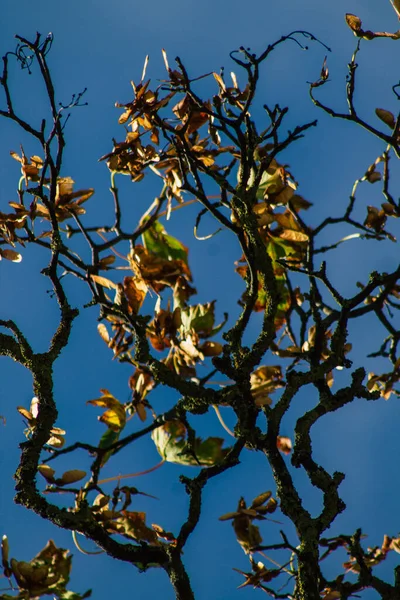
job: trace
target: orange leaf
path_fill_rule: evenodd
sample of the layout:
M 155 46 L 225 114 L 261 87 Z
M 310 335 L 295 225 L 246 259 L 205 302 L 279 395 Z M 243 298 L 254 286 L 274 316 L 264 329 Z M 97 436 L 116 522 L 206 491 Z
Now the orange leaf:
M 136 315 L 140 309 L 142 305 L 148 290 L 148 287 L 144 281 L 144 280 L 139 277 L 125 277 L 123 281 L 123 286 L 125 295 L 127 299 L 130 312 Z
M 292 447 L 292 443 L 289 437 L 278 436 L 277 439 L 277 447 L 282 453 L 287 455 L 291 453 Z

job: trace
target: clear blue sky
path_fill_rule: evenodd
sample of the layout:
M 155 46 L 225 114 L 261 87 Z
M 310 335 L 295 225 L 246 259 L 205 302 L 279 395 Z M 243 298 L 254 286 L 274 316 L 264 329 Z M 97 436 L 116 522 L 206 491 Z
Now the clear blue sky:
M 346 11 L 360 16 L 367 29 L 395 31 L 399 25 L 389 0 L 354 1 L 290 0 L 280 3 L 269 0 L 229 1 L 216 0 L 155 2 L 72 0 L 66 3 L 43 0 L 36 2 L 3 0 L 0 27 L 0 53 L 15 49 L 14 33 L 33 38 L 36 32 L 53 32 L 55 39 L 49 60 L 53 72 L 58 100 L 64 103 L 86 86 L 88 107 L 75 110 L 68 124 L 64 174 L 73 177 L 79 188 L 94 187 L 97 194 L 88 202 L 88 222 L 100 223 L 112 214 L 108 169 L 97 159 L 111 149 L 112 137 L 123 138 L 114 103 L 131 100 L 130 80 L 139 81 L 145 55 L 150 54 L 148 74 L 154 79 L 164 76 L 160 49 L 166 48 L 170 61 L 178 54 L 194 76 L 225 66 L 230 72 L 229 52 L 244 44 L 259 53 L 269 43 L 294 29 L 308 29 L 334 50 L 328 57 L 331 82 L 320 91 L 320 98 L 345 111 L 345 74 L 356 40 L 343 22 Z M 290 43 L 275 52 L 263 70 L 258 100 L 290 106 L 287 128 L 318 117 L 319 125 L 283 156 L 300 183 L 299 192 L 314 204 L 310 220 L 315 223 L 324 215 L 336 215 L 347 202 L 354 179 L 362 175 L 384 146 L 350 124 L 331 120 L 310 104 L 307 82 L 317 79 L 326 50 L 313 44 L 306 53 Z M 343 470 L 347 475 L 341 490 L 349 510 L 336 521 L 332 533 L 350 533 L 362 526 L 370 545 L 380 545 L 383 534 L 398 534 L 399 401 L 393 396 L 388 402 L 366 403 L 360 401 L 319 423 L 313 432 L 313 447 L 319 461 L 329 470 Z M 72 589 L 83 591 L 92 586 L 95 600 L 113 597 L 151 598 L 159 595 L 170 600 L 174 597 L 164 572 L 152 570 L 143 575 L 130 566 L 102 556 L 82 556 L 73 546 L 71 536 L 12 503 L 14 471 L 18 460 L 17 441 L 23 441 L 23 423 L 15 407 L 22 404 L 28 408 L 32 394 L 29 374 L 5 359 L 0 360 L 0 413 L 7 418 L 7 426 L 0 425 L 0 463 L 2 478 L 0 497 L 0 533 L 8 534 L 13 557 L 30 560 L 52 537 L 58 546 L 71 548 L 74 554 Z M 248 561 L 236 543 L 230 525 L 217 521 L 219 515 L 234 509 L 241 494 L 248 499 L 275 486 L 263 457 L 247 454 L 239 467 L 210 483 L 205 490 L 203 522 L 188 543 L 184 557 L 198 600 L 244 598 L 261 593 L 235 589 L 243 581 L 230 568 L 248 569 Z M 129 368 L 111 362 L 110 353 L 97 335 L 95 309 L 83 311 L 69 345 L 56 368 L 55 392 L 60 411 L 59 426 L 67 429 L 69 443 L 80 439 L 96 443 L 104 428 L 96 422 L 96 409 L 85 405 L 86 400 L 97 397 L 100 388 L 107 388 L 122 401 L 127 401 Z M 48 282 L 37 274 L 45 263 L 45 256 L 27 249 L 21 264 L 0 263 L 0 319 L 14 318 L 38 352 L 46 349 L 58 316 L 54 301 L 47 295 Z M 192 229 L 196 211 L 190 210 L 171 221 L 168 229 L 190 247 L 190 262 L 201 302 L 218 298 L 218 316 L 228 309 L 233 319 L 243 284 L 232 268 L 239 252 L 226 233 L 202 243 L 193 240 Z M 356 102 L 366 119 L 379 126 L 373 111 L 378 106 L 397 112 L 390 88 L 399 76 L 400 42 L 376 40 L 363 44 Z M 344 294 L 351 295 L 370 270 L 388 270 L 397 266 L 397 247 L 389 241 L 367 246 L 355 240 L 339 251 L 329 262 L 329 274 Z M 145 492 L 159 496 L 160 500 L 139 499 L 135 508 L 148 512 L 150 522 L 161 523 L 166 529 L 177 531 L 187 507 L 187 499 L 178 478 L 184 467 L 165 465 L 161 470 L 131 482 Z M 41 153 L 12 123 L 0 121 L 0 211 L 7 212 L 7 201 L 15 200 L 20 169 L 8 154 L 22 143 L 28 155 Z M 44 96 L 35 74 L 30 77 L 14 69 L 12 80 L 19 107 L 37 124 L 42 115 Z M 144 469 L 155 464 L 159 458 L 150 440 L 142 440 L 122 453 L 117 466 L 110 465 L 104 476 Z M 126 177 L 116 180 L 134 226 L 157 190 L 150 184 L 131 185 Z M 375 350 L 374 336 L 383 333 L 374 325 L 361 322 L 353 327 L 355 349 L 351 359 L 372 368 L 362 355 Z M 321 500 L 298 471 L 294 476 L 311 512 L 319 509 Z M 316 400 L 302 395 L 284 423 L 291 437 L 296 416 Z M 212 414 L 195 424 L 199 434 L 225 435 Z M 279 541 L 279 526 L 271 523 L 262 528 L 265 543 Z M 171 392 L 159 390 L 154 405 L 160 411 L 176 398 Z M 381 202 L 377 187 L 363 191 L 363 206 Z M 77 454 L 73 464 L 67 458 L 58 468 L 86 468 L 86 456 Z M 80 286 L 70 285 L 71 303 L 83 304 Z M 400 230 L 396 222 L 389 229 L 399 238 Z M 332 241 L 349 232 L 332 233 Z M 393 172 L 393 181 L 399 183 L 400 177 Z M 392 573 L 385 565 L 381 572 Z

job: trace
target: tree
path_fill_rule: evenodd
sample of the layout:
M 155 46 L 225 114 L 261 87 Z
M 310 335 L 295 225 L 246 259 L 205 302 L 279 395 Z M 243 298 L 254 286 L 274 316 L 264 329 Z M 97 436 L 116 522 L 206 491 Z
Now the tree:
M 400 597 L 400 567 L 395 568 L 394 582 L 380 577 L 378 566 L 400 549 L 396 531 L 384 536 L 381 547 L 366 548 L 360 528 L 330 537 L 329 529 L 345 508 L 339 489 L 345 474 L 326 470 L 312 451 L 311 431 L 319 421 L 361 398 L 366 402 L 389 400 L 400 377 L 396 318 L 400 291 L 400 268 L 370 274 L 349 297 L 329 275 L 330 258 L 336 249 L 355 237 L 365 243 L 396 241 L 386 227 L 400 214 L 392 189 L 392 163 L 400 154 L 400 118 L 383 108 L 375 109 L 382 126 L 378 128 L 362 117 L 354 99 L 360 47 L 378 37 L 398 39 L 400 34 L 365 30 L 359 17 L 348 14 L 345 21 L 358 40 L 349 64 L 346 94 L 349 112 L 340 112 L 320 100 L 320 89 L 330 80 L 326 57 L 317 80 L 310 84 L 310 98 L 319 110 L 363 128 L 383 143 L 379 157 L 357 178 L 344 213 L 335 215 L 329 206 L 323 221 L 313 223 L 311 203 L 297 193 L 298 182 L 284 162 L 284 152 L 318 124 L 316 120 L 300 124 L 285 134 L 284 121 L 288 109 L 264 104 L 264 114 L 255 120 L 260 68 L 281 45 L 293 42 L 301 48 L 312 41 L 330 51 L 308 31 L 296 31 L 281 37 L 258 55 L 243 47 L 231 54 L 237 73 L 191 76 L 179 57 L 172 69 L 163 50 L 167 78 L 154 86 L 146 77 L 147 60 L 131 101 L 118 105 L 124 138 L 102 157 L 111 174 L 113 219 L 98 224 L 92 188 L 74 191 L 74 181 L 62 170 L 69 110 L 84 105 L 84 92 L 73 96 L 69 105 L 58 104 L 48 60 L 53 36 L 19 37 L 17 49 L 4 55 L 1 81 L 6 105 L 0 112 L 29 135 L 36 154 L 21 150 L 10 154 L 22 166 L 17 195 L 7 212 L 1 212 L 1 258 L 18 263 L 38 247 L 48 261 L 40 266 L 60 313 L 46 352 L 34 351 L 35 343 L 8 317 L 1 320 L 0 354 L 26 367 L 32 376 L 34 397 L 30 407 L 18 406 L 26 426 L 16 478 L 16 502 L 72 534 L 79 549 L 78 532 L 112 557 L 146 571 L 158 567 L 167 573 L 177 599 L 196 598 L 185 563 L 184 550 L 202 524 L 202 499 L 210 482 L 233 471 L 246 455 L 263 455 L 273 474 L 275 489 L 260 488 L 256 497 L 240 496 L 221 510 L 220 521 L 231 521 L 235 536 L 250 562 L 241 587 L 252 586 L 276 598 L 315 599 L 348 598 L 371 588 L 386 600 Z M 99 418 L 104 430 L 100 439 L 71 441 L 59 422 L 55 370 L 79 322 L 80 310 L 98 320 L 98 333 L 124 374 L 129 373 L 130 400 L 124 403 L 105 388 L 87 404 L 105 410 Z M 199 241 L 226 231 L 237 240 L 241 251 L 231 260 L 244 285 L 238 318 L 216 318 L 222 310 L 214 299 L 196 302 L 188 247 L 168 232 L 169 222 L 178 221 L 189 205 L 199 208 L 193 232 Z M 149 496 L 143 489 L 127 485 L 118 465 L 123 452 L 136 446 L 143 438 L 151 439 L 162 459 L 151 471 L 175 462 L 189 503 L 177 529 L 169 532 L 167 505 L 162 524 L 152 524 L 137 507 L 137 496 Z M 30 562 L 10 559 L 7 537 L 2 542 L 4 574 L 12 590 L 1 597 L 34 598 L 49 594 L 63 599 L 89 596 L 67 591 L 71 562 L 68 552 L 51 542 Z M 10 74 L 15 62 L 26 70 L 37 69 L 44 84 L 51 118 L 37 127 L 21 115 L 12 93 Z M 134 229 L 126 217 L 119 189 L 120 175 L 127 175 L 135 183 L 153 177 L 161 187 Z M 373 373 L 353 364 L 351 358 L 358 341 L 347 334 L 352 322 L 378 319 L 385 333 L 373 353 L 377 367 Z M 312 517 L 296 483 L 295 470 L 302 470 L 321 497 L 322 509 Z M 282 424 L 304 388 L 313 397 L 311 406 L 300 412 L 289 438 Z M 359 189 L 377 183 L 384 202 L 359 209 Z M 215 411 L 222 428 L 220 436 L 197 434 L 206 413 Z M 263 543 L 265 522 L 275 517 L 282 521 L 279 541 Z M 337 559 L 335 576 L 326 575 L 324 559 L 341 555 L 348 553 L 343 567 Z M 210 100 L 200 94 L 206 77 L 215 85 Z M 209 235 L 199 235 L 202 222 L 209 224 L 211 216 L 218 225 Z M 162 398 L 166 388 L 176 391 L 176 398 L 167 409 Z M 339 224 L 346 235 L 332 240 L 327 231 Z M 393 84 L 393 95 L 400 100 L 400 83 Z M 90 413 L 82 407 L 82 421 Z M 102 475 L 111 467 L 112 477 Z

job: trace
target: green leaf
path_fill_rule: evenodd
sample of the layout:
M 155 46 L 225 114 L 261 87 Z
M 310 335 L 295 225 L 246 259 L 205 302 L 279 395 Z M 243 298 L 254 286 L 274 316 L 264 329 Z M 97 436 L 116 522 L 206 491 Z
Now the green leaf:
M 231 449 L 227 448 L 223 449 L 224 440 L 222 438 L 214 437 L 210 437 L 201 442 L 201 438 L 196 438 L 195 448 L 195 452 L 197 457 L 202 465 L 207 466 L 212 466 L 217 463 L 221 461 Z
M 182 334 L 184 337 L 193 330 L 202 338 L 208 338 L 213 336 L 220 331 L 227 321 L 228 315 L 225 313 L 223 322 L 214 328 L 215 316 L 215 301 L 203 305 L 201 304 L 184 308 L 181 309 Z
M 267 250 L 272 259 L 275 260 L 289 256 L 295 254 L 297 250 L 293 246 L 289 240 L 283 239 L 276 237 L 270 239 L 267 245 Z
M 99 444 L 99 448 L 106 448 L 116 442 L 119 438 L 120 432 L 113 431 L 112 429 L 108 429 L 103 435 L 100 440 Z M 112 450 L 104 455 L 102 461 L 101 466 L 104 466 L 111 456 L 112 456 L 113 452 Z
M 282 186 L 282 177 L 281 173 L 279 169 L 275 169 L 271 174 L 266 171 L 262 174 L 260 184 L 257 190 L 256 196 L 258 200 L 263 200 L 266 194 L 270 189 L 275 190 L 278 186 Z
M 105 423 L 107 426 L 115 431 L 120 432 L 125 427 L 126 421 L 126 414 L 124 405 L 119 402 L 108 390 L 102 389 L 103 396 L 102 397 L 86 402 L 89 404 L 107 409 L 103 415 L 99 419 L 100 421 Z
M 281 279 L 277 279 L 277 290 L 279 295 L 279 299 L 278 303 L 277 310 L 285 312 L 289 309 L 290 305 L 290 296 L 288 288 L 285 280 Z
M 156 220 L 149 229 L 145 231 L 142 236 L 143 244 L 148 252 L 166 260 L 182 260 L 187 266 L 188 262 L 188 250 L 179 240 L 168 234 L 161 223 Z
M 100 448 L 106 448 L 116 442 L 119 438 L 119 432 L 116 432 L 111 429 L 107 429 L 107 430 L 103 435 L 100 440 L 99 445 Z
M 161 457 L 168 462 L 175 462 L 181 464 L 180 456 L 184 450 L 186 443 L 185 437 L 186 435 L 186 429 L 182 423 L 176 420 L 166 423 L 152 432 L 151 436 Z
M 168 462 L 189 466 L 211 466 L 221 461 L 230 450 L 222 448 L 224 442 L 223 438 L 211 437 L 203 441 L 200 437 L 195 439 L 192 449 L 188 443 L 186 427 L 178 420 L 168 422 L 153 431 L 151 436 L 161 457 Z
M 286 246 L 283 244 L 278 242 L 276 238 L 272 239 L 271 237 L 267 245 L 267 251 L 269 255 L 274 261 L 285 257 L 287 253 L 286 252 Z

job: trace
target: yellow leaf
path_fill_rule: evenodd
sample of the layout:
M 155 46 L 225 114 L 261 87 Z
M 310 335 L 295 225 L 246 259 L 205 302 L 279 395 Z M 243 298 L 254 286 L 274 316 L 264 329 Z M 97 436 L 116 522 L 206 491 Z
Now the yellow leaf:
M 127 122 L 130 117 L 132 113 L 133 112 L 129 109 L 122 114 L 121 114 L 118 120 L 119 125 L 120 124 L 123 124 Z
M 98 419 L 105 424 L 114 431 L 118 431 L 122 430 L 126 422 L 126 414 L 124 405 L 123 405 L 106 390 L 101 390 L 104 395 L 100 398 L 88 401 L 87 403 L 96 406 L 103 407 L 109 409 Z
M 150 139 L 154 144 L 159 145 L 159 136 L 158 129 L 153 127 L 152 129 L 152 133 L 151 134 Z
M 46 207 L 39 203 L 36 204 L 35 212 L 37 216 L 40 216 L 45 218 L 49 218 L 49 213 Z
M 114 431 L 120 431 L 124 427 L 126 420 L 125 410 L 123 414 L 118 410 L 114 409 L 105 411 L 101 417 L 99 417 L 99 421 L 103 422 L 105 424 Z
M 108 344 L 110 341 L 110 339 L 108 331 L 106 327 L 103 323 L 99 323 L 97 327 L 99 333 L 104 342 Z
M 54 434 L 55 435 L 65 435 L 66 433 L 66 431 L 62 429 L 57 427 L 53 427 L 50 433 Z
M 166 53 L 165 49 L 162 49 L 162 54 L 165 66 L 167 71 L 171 70 L 170 69 L 167 57 L 167 53 Z
M 96 275 L 91 275 L 91 279 L 96 283 L 100 285 L 109 289 L 117 289 L 117 284 L 116 284 L 110 280 L 104 277 Z
M 73 198 L 78 198 L 77 203 L 79 205 L 80 205 L 88 199 L 94 194 L 94 190 L 93 188 L 89 188 L 87 189 L 78 191 L 73 194 L 72 195 Z
M 179 345 L 180 347 L 183 351 L 189 358 L 193 360 L 199 358 L 200 360 L 204 360 L 204 355 L 194 346 L 193 341 L 190 335 L 186 336 L 186 340 L 182 340 Z
M 218 74 L 214 72 L 213 75 L 222 91 L 225 92 L 226 92 L 226 87 L 225 83 L 219 74 Z
M 41 475 L 45 478 L 47 482 L 51 483 L 55 482 L 54 481 L 55 470 L 50 467 L 50 466 L 44 464 L 38 466 L 38 470 Z
M 55 448 L 60 448 L 64 446 L 65 442 L 65 440 L 61 434 L 55 433 L 54 433 L 52 429 L 52 434 L 48 441 L 47 440 L 47 445 L 51 446 Z
M 34 418 L 31 412 L 24 408 L 25 407 L 18 406 L 17 409 L 19 413 L 29 421 L 33 421 L 34 419 Z
M 98 494 L 94 500 L 93 503 L 93 507 L 99 507 L 99 509 L 103 509 L 105 507 L 109 508 L 108 507 L 109 502 L 110 500 L 110 496 L 105 495 L 101 494 Z
M 393 538 L 391 541 L 391 550 L 392 548 L 395 552 L 400 553 L 400 538 Z
M 10 151 L 10 153 L 11 157 L 12 157 L 19 162 L 22 162 L 22 160 L 20 156 L 14 151 Z
M 71 470 L 67 471 L 62 475 L 61 479 L 62 485 L 65 485 L 74 483 L 81 480 L 82 479 L 86 476 L 86 472 L 85 471 L 74 469 L 76 470 Z
M 110 396 L 111 397 L 104 396 L 103 397 L 87 401 L 87 404 L 90 404 L 94 406 L 105 407 L 109 407 L 111 406 L 113 401 L 118 402 L 114 397 Z
M 215 162 L 213 158 L 209 156 L 199 156 L 198 159 L 200 161 L 207 167 L 212 166 L 214 163 Z
M 303 233 L 303 232 L 286 229 L 280 233 L 279 237 L 282 239 L 295 242 L 304 242 L 308 241 L 309 238 L 307 234 Z
M 74 180 L 70 177 L 60 177 L 58 178 L 57 179 L 57 197 L 58 197 L 71 194 L 73 192 L 73 188 Z
M 8 539 L 6 535 L 3 535 L 2 538 L 1 546 L 2 562 L 3 566 L 5 566 L 9 559 L 9 546 Z
M 33 417 L 33 418 L 37 418 L 39 410 L 39 400 L 36 396 L 32 398 L 30 406 L 30 411 Z
M 36 163 L 37 168 L 42 166 L 44 162 L 42 158 L 36 155 L 32 156 L 31 155 L 30 159 L 32 163 Z

